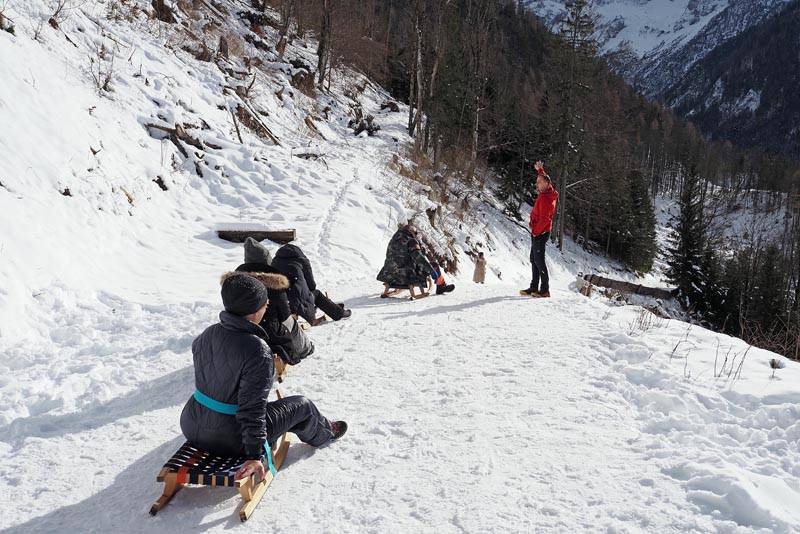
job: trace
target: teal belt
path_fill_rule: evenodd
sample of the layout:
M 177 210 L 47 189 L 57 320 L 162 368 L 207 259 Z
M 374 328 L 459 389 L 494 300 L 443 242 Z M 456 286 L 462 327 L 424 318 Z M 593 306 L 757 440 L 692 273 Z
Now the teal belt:
M 225 403 L 216 400 L 204 394 L 200 391 L 196 389 L 193 395 L 194 399 L 200 404 L 209 409 L 216 412 L 227 415 L 236 415 L 238 409 L 238 405 Z M 274 465 L 271 450 L 268 443 L 265 440 L 264 447 L 269 469 L 273 477 L 276 476 L 277 471 Z

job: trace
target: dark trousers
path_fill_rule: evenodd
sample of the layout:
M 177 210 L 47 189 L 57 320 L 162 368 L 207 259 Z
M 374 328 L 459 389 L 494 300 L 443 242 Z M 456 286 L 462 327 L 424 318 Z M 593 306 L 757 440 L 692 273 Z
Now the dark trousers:
M 318 410 L 312 401 L 302 396 L 290 396 L 267 404 L 266 415 L 267 439 L 270 444 L 274 444 L 281 435 L 287 431 L 296 434 L 301 441 L 316 447 L 327 443 L 333 436 L 330 422 Z
M 336 303 L 331 300 L 323 293 L 318 289 L 314 291 L 315 303 L 316 307 L 335 321 L 342 319 L 344 314 L 344 309 Z
M 530 258 L 532 267 L 532 276 L 530 286 L 533 291 L 549 292 L 549 276 L 545 259 L 545 250 L 547 242 L 549 238 L 549 231 L 534 237 L 532 234 Z

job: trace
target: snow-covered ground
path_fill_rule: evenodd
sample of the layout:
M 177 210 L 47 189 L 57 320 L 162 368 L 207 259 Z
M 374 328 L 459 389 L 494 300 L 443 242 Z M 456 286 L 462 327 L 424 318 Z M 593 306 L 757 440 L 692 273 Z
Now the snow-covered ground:
M 0 440 L 0 529 L 16 532 L 171 532 L 238 529 L 290 532 L 726 531 L 795 531 L 800 529 L 800 369 L 790 362 L 773 377 L 768 363 L 775 355 L 679 321 L 663 321 L 637 307 L 615 307 L 604 299 L 587 299 L 574 292 L 575 272 L 614 265 L 569 246 L 562 256 L 551 251 L 552 301 L 522 300 L 515 292 L 528 283 L 527 238 L 524 229 L 502 217 L 489 203 L 476 202 L 466 221 L 449 220 L 461 266 L 455 294 L 416 301 L 379 299 L 375 277 L 396 222 L 419 209 L 419 185 L 397 174 L 391 156 L 404 160 L 403 115 L 379 110 L 386 93 L 350 72 L 337 71 L 332 94 L 309 98 L 288 84 L 294 70 L 267 54 L 253 91 L 265 123 L 283 143 L 277 147 L 244 130 L 239 144 L 229 110 L 238 100 L 221 87 L 234 82 L 212 63 L 197 61 L 177 46 L 166 50 L 167 29 L 143 18 L 110 20 L 106 4 L 82 3 L 59 25 L 76 45 L 45 24 L 38 42 L 31 39 L 37 16 L 47 16 L 47 2 L 12 4 L 17 36 L 0 31 Z M 241 246 L 219 240 L 212 230 L 227 221 L 298 229 L 298 243 L 311 257 L 321 286 L 354 310 L 352 319 L 309 330 L 318 352 L 290 371 L 282 391 L 311 397 L 327 415 L 348 420 L 351 429 L 343 441 L 317 451 L 295 442 L 287 462 L 249 523 L 240 525 L 234 511 L 240 499 L 234 491 L 198 487 L 182 491 L 155 519 L 146 512 L 160 492 L 154 475 L 181 441 L 177 418 L 194 385 L 189 344 L 219 313 L 218 275 L 241 262 Z M 197 124 L 190 132 L 205 144 L 184 158 L 170 141 L 158 140 L 142 124 Z M 93 85 L 88 56 L 102 44 L 114 54 L 113 92 L 101 96 Z M 383 128 L 376 137 L 354 137 L 347 127 L 348 88 Z M 488 251 L 487 285 L 473 286 L 466 236 Z M 314 43 L 295 42 L 286 55 L 313 61 Z M 305 116 L 312 115 L 322 137 L 306 127 Z M 325 155 L 316 161 L 296 157 L 308 151 Z

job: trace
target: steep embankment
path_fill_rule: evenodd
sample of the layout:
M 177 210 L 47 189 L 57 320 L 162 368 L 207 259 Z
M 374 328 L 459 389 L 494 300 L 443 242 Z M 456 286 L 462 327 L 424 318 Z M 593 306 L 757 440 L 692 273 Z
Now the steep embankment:
M 488 195 L 474 196 L 464 221 L 447 211 L 436 229 L 419 220 L 433 243 L 444 241 L 463 266 L 456 293 L 415 302 L 379 299 L 374 278 L 397 220 L 431 206 L 424 186 L 395 172 L 404 161 L 403 115 L 379 110 L 385 93 L 351 72 L 336 70 L 331 92 L 308 97 L 290 83 L 301 70 L 236 36 L 254 34 L 234 17 L 220 19 L 217 10 L 242 8 L 231 1 L 194 11 L 186 26 L 214 43 L 221 32 L 241 50 L 219 64 L 198 60 L 180 47 L 198 47 L 186 34 L 134 11 L 115 12 L 99 3 L 78 6 L 54 29 L 45 24 L 37 42 L 31 39 L 38 21 L 50 15 L 42 2 L 28 2 L 9 13 L 18 35 L 0 32 L 0 148 L 0 469 L 0 528 L 18 532 L 87 531 L 190 531 L 241 528 L 280 532 L 371 531 L 689 530 L 764 529 L 789 532 L 800 527 L 798 369 L 780 369 L 772 381 L 767 363 L 773 355 L 677 321 L 663 322 L 634 307 L 616 308 L 603 299 L 586 299 L 570 290 L 574 273 L 601 260 L 573 250 L 552 257 L 554 300 L 534 302 L 514 296 L 528 275 L 526 231 L 497 214 Z M 214 226 L 228 220 L 295 228 L 323 287 L 354 310 L 353 319 L 310 330 L 317 354 L 291 370 L 283 392 L 310 396 L 326 414 L 347 419 L 352 428 L 344 441 L 317 451 L 298 444 L 251 521 L 239 528 L 235 492 L 205 488 L 185 490 L 155 519 L 145 513 L 159 492 L 154 475 L 181 441 L 177 416 L 193 388 L 190 343 L 219 312 L 217 275 L 240 263 L 241 247 L 217 239 Z M 240 125 L 240 143 L 230 111 L 244 102 L 225 86 L 248 86 L 256 75 L 248 101 L 280 146 Z M 489 254 L 488 285 L 469 285 L 470 263 L 464 252 L 478 241 Z M 357 103 L 383 127 L 375 137 L 354 137 L 347 124 Z M 166 127 L 182 124 L 198 146 L 181 142 L 185 152 L 146 122 Z M 286 60 L 313 62 L 314 43 L 297 40 L 287 49 Z M 93 85 L 97 67 L 108 75 L 110 91 Z M 244 55 L 263 63 L 245 76 Z M 148 8 L 149 3 L 128 3 L 118 9 Z M 277 36 L 265 29 L 266 44 Z

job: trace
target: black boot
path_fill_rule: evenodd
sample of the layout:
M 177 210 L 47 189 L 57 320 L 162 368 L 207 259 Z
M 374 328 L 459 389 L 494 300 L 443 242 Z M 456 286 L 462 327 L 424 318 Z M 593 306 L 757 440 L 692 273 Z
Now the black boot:
M 331 430 L 333 434 L 333 440 L 337 440 L 341 438 L 348 430 L 348 424 L 344 421 L 336 421 L 331 424 Z
M 437 285 L 436 290 L 436 294 L 439 295 L 451 292 L 455 289 L 455 285 L 453 284 L 440 284 L 442 285 Z

